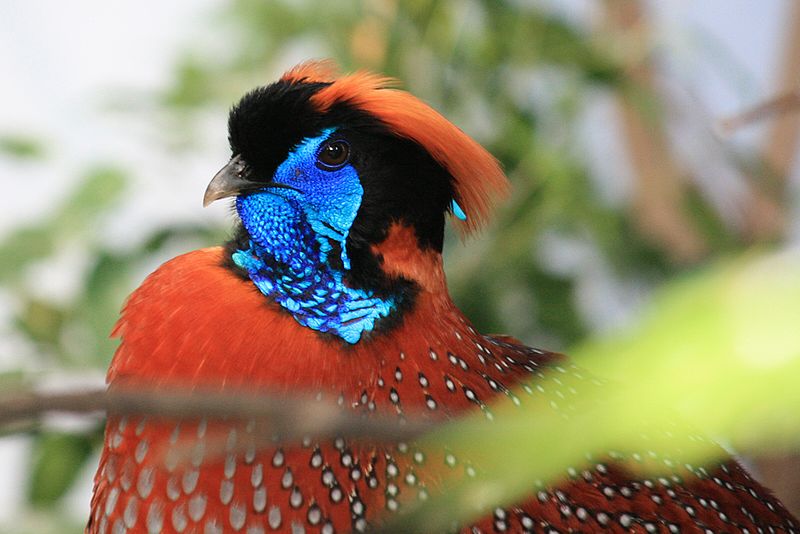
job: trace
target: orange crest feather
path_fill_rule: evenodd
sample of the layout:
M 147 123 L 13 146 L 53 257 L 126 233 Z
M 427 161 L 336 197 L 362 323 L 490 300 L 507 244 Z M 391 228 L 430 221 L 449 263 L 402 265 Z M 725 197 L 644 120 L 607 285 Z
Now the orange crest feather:
M 408 92 L 391 88 L 399 84 L 394 79 L 363 71 L 337 78 L 335 64 L 330 60 L 303 62 L 283 75 L 282 80 L 300 82 L 326 82 L 331 84 L 319 90 L 310 100 L 323 113 L 339 102 L 345 102 L 372 115 L 381 121 L 396 135 L 412 140 L 421 146 L 453 176 L 456 200 L 467 216 L 467 221 L 457 223 L 466 234 L 479 228 L 488 220 L 494 201 L 506 195 L 509 188 L 508 181 L 497 160 L 479 144 L 427 104 Z

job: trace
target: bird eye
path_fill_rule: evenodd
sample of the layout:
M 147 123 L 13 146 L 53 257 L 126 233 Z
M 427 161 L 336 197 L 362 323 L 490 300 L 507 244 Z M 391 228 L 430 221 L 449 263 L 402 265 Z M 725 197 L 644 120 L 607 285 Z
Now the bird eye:
M 326 143 L 320 151 L 317 157 L 319 167 L 325 170 L 335 170 L 341 168 L 348 162 L 350 153 L 349 144 L 343 140 L 335 140 Z

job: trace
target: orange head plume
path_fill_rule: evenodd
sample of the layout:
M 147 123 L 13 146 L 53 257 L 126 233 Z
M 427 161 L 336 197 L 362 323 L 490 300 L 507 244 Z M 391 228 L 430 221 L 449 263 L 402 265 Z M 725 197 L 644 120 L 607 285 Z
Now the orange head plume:
M 321 114 L 342 103 L 365 112 L 376 118 L 395 134 L 415 142 L 428 152 L 452 176 L 455 199 L 466 215 L 466 220 L 458 223 L 461 230 L 468 234 L 486 224 L 495 201 L 507 195 L 509 188 L 508 181 L 498 161 L 478 143 L 423 101 L 405 91 L 394 88 L 398 85 L 397 80 L 364 71 L 337 77 L 335 64 L 329 60 L 303 62 L 284 74 L 280 81 L 295 83 L 318 83 L 326 84 L 309 99 Z

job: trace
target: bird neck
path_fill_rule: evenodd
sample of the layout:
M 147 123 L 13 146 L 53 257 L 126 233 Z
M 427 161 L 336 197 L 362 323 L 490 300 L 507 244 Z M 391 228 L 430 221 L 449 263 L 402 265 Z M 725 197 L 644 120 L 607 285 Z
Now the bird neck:
M 326 239 L 319 239 L 311 229 L 300 226 L 297 234 L 288 239 L 257 242 L 249 238 L 236 240 L 230 257 L 238 268 L 243 269 L 257 288 L 293 316 L 299 324 L 322 333 L 333 334 L 350 344 L 358 343 L 367 334 L 392 328 L 413 305 L 419 291 L 433 291 L 448 300 L 440 254 L 434 250 L 424 251 L 419 248 L 413 229 L 393 224 L 382 243 L 354 251 L 353 266 L 345 266 L 344 255 Z
M 386 234 L 386 238 L 379 243 L 371 246 L 371 251 L 379 263 L 382 271 L 388 278 L 412 281 L 419 288 L 420 292 L 429 293 L 437 298 L 434 300 L 450 303 L 442 261 L 441 251 L 427 247 L 421 247 L 415 231 L 412 227 L 396 223 L 390 226 Z
M 326 254 L 318 250 L 296 251 L 292 254 L 276 257 L 274 251 L 250 241 L 248 249 L 235 251 L 232 258 L 237 265 L 246 270 L 251 280 L 264 295 L 271 298 L 295 318 L 301 325 L 323 333 L 334 334 L 351 344 L 357 343 L 364 333 L 373 330 L 377 321 L 390 315 L 398 306 L 399 300 L 397 295 L 378 296 L 371 289 L 350 287 L 345 281 L 345 270 L 334 266 Z

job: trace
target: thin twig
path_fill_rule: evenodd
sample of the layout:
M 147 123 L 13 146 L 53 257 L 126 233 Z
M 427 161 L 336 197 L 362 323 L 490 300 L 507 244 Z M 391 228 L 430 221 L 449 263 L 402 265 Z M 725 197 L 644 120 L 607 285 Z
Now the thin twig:
M 779 117 L 800 110 L 800 91 L 797 90 L 778 95 L 741 112 L 732 116 L 720 120 L 718 124 L 720 132 L 724 134 L 729 135 L 741 128 L 762 121 Z
M 264 394 L 238 391 L 181 391 L 157 389 L 84 389 L 76 391 L 53 393 L 26 391 L 0 396 L 0 428 L 37 418 L 49 413 L 95 414 L 103 412 L 120 415 L 144 415 L 178 419 L 196 419 L 244 421 L 255 420 L 268 425 L 272 435 L 286 442 L 302 437 L 325 438 L 337 437 L 368 438 L 372 441 L 388 441 L 411 440 L 434 427 L 435 422 L 411 418 L 401 420 L 385 415 L 372 414 L 368 418 L 330 403 L 306 397 Z

